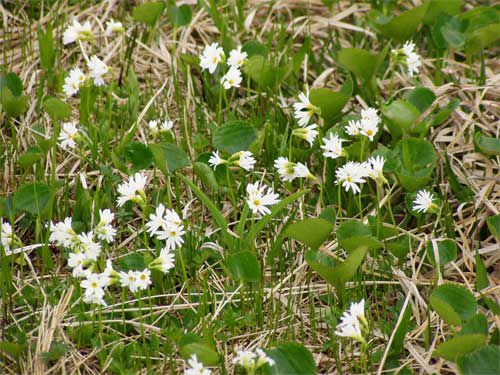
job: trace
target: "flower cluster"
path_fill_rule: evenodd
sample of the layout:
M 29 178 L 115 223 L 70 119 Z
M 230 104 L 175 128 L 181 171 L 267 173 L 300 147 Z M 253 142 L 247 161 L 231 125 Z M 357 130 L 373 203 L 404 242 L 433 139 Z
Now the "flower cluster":
M 217 166 L 224 164 L 237 166 L 247 171 L 253 170 L 256 161 L 251 152 L 249 151 L 243 151 L 237 152 L 232 155 L 227 159 L 222 159 L 219 154 L 219 150 L 215 150 L 212 154 L 208 161 L 209 165 L 211 165 L 215 170 Z
M 166 240 L 166 244 L 165 248 L 168 250 L 174 250 L 183 244 L 184 227 L 182 221 L 176 212 L 166 208 L 161 202 L 156 209 L 155 213 L 150 215 L 150 219 L 146 224 L 147 230 L 152 237 L 155 236 L 160 240 Z
M 96 56 L 94 54 L 87 62 L 87 67 L 89 70 L 88 77 L 93 80 L 94 85 L 98 87 L 106 84 L 104 80 L 105 75 L 110 71 L 110 67 L 107 66 L 106 63 Z M 80 68 L 76 67 L 71 69 L 69 74 L 66 78 L 63 86 L 63 90 L 66 96 L 70 97 L 78 93 L 80 86 L 84 84 L 87 79 L 87 77 Z
M 335 333 L 338 336 L 344 337 L 348 337 L 354 339 L 363 344 L 366 345 L 366 342 L 362 334 L 368 330 L 368 323 L 365 316 L 364 311 L 365 307 L 363 298 L 360 302 L 356 303 L 352 303 L 349 309 L 345 311 L 341 317 L 340 322 L 337 326 Z
M 360 135 L 365 136 L 371 141 L 373 141 L 374 137 L 377 133 L 379 128 L 379 124 L 381 120 L 376 109 L 372 108 L 368 108 L 361 111 L 361 120 L 351 120 L 346 128 L 346 132 L 351 136 L 355 137 Z
M 346 155 L 342 147 L 342 143 L 344 140 L 337 135 L 330 132 L 329 137 L 324 137 L 322 140 L 324 144 L 320 146 L 323 150 L 323 156 L 327 158 L 335 159 Z
M 407 41 L 401 49 L 396 49 L 392 51 L 393 57 L 394 55 L 397 61 L 402 61 L 406 65 L 409 77 L 413 77 L 414 75 L 419 73 L 419 69 L 422 65 L 421 58 L 415 51 L 415 44 L 411 41 Z
M 130 177 L 128 181 L 120 184 L 117 189 L 119 194 L 119 196 L 117 200 L 117 204 L 119 207 L 124 205 L 128 200 L 132 201 L 141 205 L 145 203 L 146 199 L 144 190 L 146 185 L 147 179 L 146 175 L 142 173 L 136 173 L 134 176 Z
M 160 133 L 164 133 L 169 131 L 173 129 L 173 121 L 172 121 L 168 119 L 163 121 L 156 119 L 148 122 L 148 126 L 150 130 L 152 135 L 155 136 L 159 134 Z
M 240 87 L 242 80 L 241 68 L 247 59 L 248 56 L 246 52 L 242 51 L 242 47 L 240 45 L 238 48 L 230 51 L 229 56 L 227 60 L 228 70 L 221 78 L 220 82 L 226 90 L 235 87 Z M 207 70 L 213 75 L 217 67 L 221 63 L 225 61 L 225 55 L 223 50 L 218 43 L 213 43 L 205 47 L 200 57 L 200 66 L 203 70 Z
M 383 169 L 385 162 L 385 158 L 381 156 L 377 156 L 368 159 L 366 162 L 361 163 L 353 161 L 348 162 L 336 170 L 336 184 L 341 184 L 347 193 L 350 189 L 355 194 L 361 191 L 359 184 L 365 183 L 368 176 L 378 183 L 384 183 L 386 180 L 383 174 Z
M 265 365 L 274 366 L 275 363 L 273 359 L 268 356 L 262 349 L 258 348 L 254 350 L 256 351 L 242 350 L 238 351 L 234 359 L 233 360 L 233 364 L 241 367 L 246 370 L 247 374 L 254 374 L 260 368 Z

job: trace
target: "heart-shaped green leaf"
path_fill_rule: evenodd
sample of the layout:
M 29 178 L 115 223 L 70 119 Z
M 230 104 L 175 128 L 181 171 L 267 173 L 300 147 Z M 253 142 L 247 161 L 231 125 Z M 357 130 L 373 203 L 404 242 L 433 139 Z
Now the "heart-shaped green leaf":
M 324 219 L 318 218 L 309 218 L 291 224 L 286 229 L 284 235 L 304 243 L 313 249 L 317 249 L 328 237 L 332 231 L 333 227 L 332 223 Z
M 430 296 L 430 304 L 434 309 L 446 323 L 454 325 L 460 325 L 465 321 L 476 315 L 477 304 L 473 295 L 466 288 L 453 284 L 444 284 L 434 289 Z
M 224 152 L 231 154 L 241 151 L 248 150 L 251 144 L 257 139 L 258 133 L 254 127 L 243 121 L 236 120 L 227 122 L 215 130 L 213 136 L 213 145 L 218 149 Z

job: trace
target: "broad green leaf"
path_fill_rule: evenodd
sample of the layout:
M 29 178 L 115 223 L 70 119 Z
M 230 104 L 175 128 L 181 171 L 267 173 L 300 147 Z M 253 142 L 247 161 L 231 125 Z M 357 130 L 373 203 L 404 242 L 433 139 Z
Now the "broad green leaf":
M 347 281 L 349 281 L 355 274 L 362 262 L 368 250 L 367 246 L 361 246 L 352 251 L 345 261 L 334 268 L 325 256 L 319 252 L 315 251 L 308 251 L 306 254 L 305 259 L 309 266 L 321 276 L 326 281 L 334 286 L 338 289 L 342 289 Z
M 241 151 L 248 150 L 251 144 L 257 139 L 258 133 L 254 127 L 243 121 L 236 120 L 227 122 L 215 130 L 213 134 L 213 145 L 218 149 L 224 152 L 231 154 Z
M 434 101 L 435 101 L 436 97 L 432 90 L 424 87 L 417 87 L 411 91 L 408 97 L 408 102 L 416 108 L 422 113 L 429 107 L 431 106 Z
M 487 136 L 478 131 L 474 134 L 474 143 L 478 151 L 488 156 L 500 155 L 500 139 Z
M 309 192 L 309 190 L 301 190 L 293 194 L 282 200 L 273 207 L 270 214 L 264 216 L 257 221 L 253 228 L 248 234 L 245 238 L 245 243 L 252 243 L 255 239 L 258 233 L 264 228 L 267 223 L 278 215 L 287 205 L 292 203 L 297 200 L 303 195 Z
M 435 114 L 434 117 L 433 124 L 434 126 L 439 125 L 448 119 L 449 117 L 459 105 L 461 100 L 457 99 L 452 99 L 447 105 L 440 109 L 440 111 Z
M 271 88 L 276 86 L 287 74 L 286 67 L 277 67 L 275 66 L 261 54 L 256 54 L 249 58 L 247 62 L 243 68 L 248 76 L 251 78 L 251 81 L 255 82 L 262 87 L 267 88 Z M 290 72 L 293 68 L 293 65 L 290 65 Z
M 444 239 L 444 240 L 437 242 L 438 253 L 439 257 L 439 265 L 443 266 L 450 262 L 455 260 L 457 257 L 457 246 L 454 240 L 448 239 Z M 436 264 L 433 246 L 430 241 L 427 246 L 427 255 L 429 260 L 432 264 Z
M 485 316 L 481 314 L 478 314 L 465 323 L 458 335 L 479 334 L 483 335 L 487 338 L 488 332 L 488 322 Z
M 482 346 L 486 343 L 486 336 L 481 334 L 467 334 L 463 335 L 458 335 L 446 341 L 439 345 L 437 349 L 433 353 L 433 358 L 438 356 L 454 362 L 461 356 L 468 354 L 476 350 Z
M 412 104 L 406 101 L 401 100 L 397 100 L 387 105 L 382 106 L 382 114 L 385 120 L 385 122 L 393 138 L 400 138 L 403 134 L 407 133 L 420 115 L 420 111 Z
M 186 4 L 182 5 L 178 7 L 174 4 L 170 4 L 167 9 L 167 15 L 170 21 L 174 26 L 179 27 L 188 25 L 191 21 L 192 17 L 192 10 L 190 6 Z
M 366 81 L 368 80 L 375 74 L 377 66 L 377 55 L 373 54 L 366 50 L 357 48 L 343 48 L 338 53 L 337 60 L 339 64 L 349 71 L 355 74 L 356 77 L 364 79 Z
M 134 21 L 144 23 L 150 26 L 154 26 L 157 21 L 163 12 L 165 7 L 164 1 L 159 1 L 157 2 L 149 2 L 138 5 L 133 9 L 132 14 Z
M 175 144 L 169 143 L 161 143 L 159 144 L 150 145 L 149 147 L 153 155 L 153 159 L 156 166 L 166 175 L 189 165 L 189 161 L 187 155 L 180 147 Z
M 255 254 L 249 251 L 241 251 L 236 253 L 232 253 L 227 260 L 227 264 L 235 280 L 243 281 L 248 282 L 259 282 L 261 277 L 261 271 L 259 262 Z
M 500 374 L 500 346 L 496 345 L 494 346 L 485 346 L 470 354 L 458 358 L 457 363 L 462 375 L 496 374 Z
M 10 90 L 10 92 L 13 96 L 18 97 L 22 95 L 23 91 L 23 85 L 22 81 L 17 74 L 16 74 L 12 72 L 6 74 L 4 73 L 0 73 L 0 90 L 6 87 Z
M 408 191 L 412 192 L 417 190 L 423 188 L 428 185 L 432 178 L 433 168 L 425 168 L 419 169 L 415 171 L 410 171 L 405 168 L 401 166 L 396 170 L 396 175 L 399 181 L 404 188 Z
M 30 167 L 42 159 L 43 155 L 42 151 L 37 147 L 32 147 L 34 148 L 30 148 L 27 152 L 20 156 L 18 160 L 18 164 L 23 168 L 28 168 Z
M 382 24 L 378 24 L 377 27 L 381 30 L 383 34 L 400 42 L 404 42 L 411 38 L 415 34 L 427 11 L 428 3 L 422 5 L 406 11 L 397 16 L 393 17 L 389 22 Z
M 321 112 L 321 116 L 327 123 L 332 121 L 336 117 L 341 114 L 342 110 L 348 101 L 349 100 L 349 96 L 340 92 L 336 92 L 325 88 L 319 88 L 317 89 L 311 89 L 309 96 L 310 102 L 314 105 L 320 108 Z
M 194 334 L 187 334 L 180 339 L 178 343 L 179 349 L 180 354 L 183 358 L 188 359 L 194 354 L 196 355 L 198 360 L 202 362 L 204 365 L 211 366 L 215 366 L 219 363 L 220 359 L 219 355 L 215 347 L 208 339 L 200 337 Z
M 306 347 L 298 343 L 290 343 L 281 344 L 275 348 L 266 351 L 266 353 L 270 358 L 274 360 L 275 364 L 274 366 L 266 366 L 264 369 L 264 373 L 270 375 L 288 375 L 292 374 L 297 375 L 313 375 L 317 374 L 317 369 L 311 353 Z
M 351 252 L 357 248 L 363 246 L 369 249 L 382 246 L 382 243 L 372 236 L 372 232 L 369 226 L 357 220 L 348 220 L 350 221 L 345 221 L 337 228 L 337 238 L 340 246 L 349 252 Z
M 17 117 L 24 113 L 28 108 L 28 101 L 27 97 L 23 95 L 19 96 L 14 96 L 8 86 L 2 86 L 0 93 L 0 108 L 6 113 L 8 117 Z
M 131 142 L 126 146 L 124 151 L 126 159 L 130 161 L 133 166 L 135 171 L 148 168 L 152 165 L 153 161 L 153 154 L 147 145 L 140 142 Z
M 461 286 L 453 284 L 444 284 L 434 289 L 430 296 L 430 304 L 434 309 L 446 323 L 454 325 L 460 325 L 472 317 L 476 314 L 477 304 L 475 298 L 468 290 Z
M 143 254 L 139 253 L 132 253 L 130 254 L 129 254 L 124 257 L 120 258 L 119 263 L 120 266 L 123 271 L 140 271 L 144 270 L 145 267 L 146 269 L 146 262 L 145 262 Z
M 317 218 L 309 218 L 291 224 L 286 228 L 284 235 L 299 241 L 307 245 L 313 249 L 317 249 L 329 236 L 333 229 L 333 224 L 325 219 Z
M 440 27 L 440 32 L 443 38 L 449 47 L 456 49 L 461 49 L 465 45 L 466 41 L 466 36 L 463 32 L 463 25 L 461 21 L 457 18 L 453 17 L 443 24 L 441 28 Z
M 487 47 L 495 45 L 500 38 L 500 22 L 496 22 L 498 23 L 491 24 L 476 30 L 470 33 L 466 34 L 466 39 L 465 43 L 467 51 L 471 53 L 477 52 L 486 48 Z
M 424 24 L 429 25 L 433 24 L 437 20 L 438 16 L 442 14 L 455 15 L 459 13 L 462 6 L 462 0 L 430 0 L 428 8 L 423 20 Z
M 51 196 L 50 190 L 48 186 L 44 184 L 40 183 L 32 183 L 23 185 L 14 193 L 13 202 L 14 208 L 18 211 L 25 211 L 30 213 L 34 215 L 41 215 L 44 210 L 47 206 L 50 200 Z
M 424 139 L 412 138 L 405 138 L 399 142 L 396 148 L 399 154 L 401 162 L 401 165 L 410 171 L 415 171 L 429 167 L 435 167 L 437 160 L 437 156 L 433 146 L 430 142 Z
M 26 345 L 22 345 L 18 343 L 4 341 L 0 341 L 0 352 L 10 356 L 14 358 L 18 358 L 23 352 L 25 349 Z
M 247 53 L 249 58 L 256 55 L 267 56 L 268 52 L 268 50 L 266 46 L 265 46 L 261 43 L 255 40 L 250 40 L 246 42 L 245 42 L 242 47 L 242 51 L 246 52 Z
M 500 240 L 500 213 L 499 215 L 491 216 L 487 219 L 487 225 L 491 233 L 492 234 L 498 239 L 496 240 Z
M 65 102 L 57 98 L 53 97 L 49 97 L 44 100 L 43 105 L 44 110 L 45 110 L 52 120 L 54 122 L 68 118 L 71 116 L 71 107 Z
M 203 185 L 213 190 L 218 190 L 218 184 L 213 170 L 210 166 L 205 163 L 201 162 L 195 162 L 193 166 L 194 173 L 201 179 Z

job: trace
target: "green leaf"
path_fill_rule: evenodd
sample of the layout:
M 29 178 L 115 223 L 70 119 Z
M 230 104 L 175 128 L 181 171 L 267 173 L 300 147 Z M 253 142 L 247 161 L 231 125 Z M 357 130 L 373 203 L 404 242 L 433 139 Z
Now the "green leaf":
M 369 226 L 357 220 L 348 220 L 350 221 L 345 221 L 337 228 L 337 238 L 340 246 L 349 252 L 351 252 L 361 246 L 365 247 L 369 249 L 381 247 L 382 243 L 372 236 L 371 230 Z
M 8 117 L 17 117 L 27 111 L 28 105 L 28 101 L 27 97 L 23 95 L 21 96 L 14 96 L 11 91 L 7 86 L 2 86 L 0 93 L 0 108 L 6 113 Z
M 430 296 L 430 304 L 434 309 L 446 323 L 454 325 L 460 325 L 465 321 L 476 315 L 477 304 L 473 295 L 466 288 L 453 284 L 444 284 L 434 289 Z
M 459 105 L 461 100 L 457 99 L 452 99 L 451 101 L 438 112 L 434 115 L 433 125 L 435 126 L 439 125 L 448 119 L 450 116 Z
M 437 161 L 437 156 L 433 146 L 430 142 L 424 139 L 414 138 L 405 138 L 399 142 L 396 148 L 398 152 L 401 161 L 401 165 L 409 171 L 412 172 L 422 169 L 435 166 Z
M 259 262 L 255 254 L 249 251 L 241 251 L 236 253 L 232 253 L 228 258 L 227 263 L 230 270 L 234 279 L 239 281 L 254 282 L 259 282 L 261 277 L 261 271 Z
M 488 333 L 488 322 L 485 316 L 481 314 L 478 314 L 465 323 L 458 335 L 475 334 L 481 334 L 487 337 Z
M 305 259 L 309 266 L 321 276 L 326 281 L 334 286 L 338 289 L 342 289 L 347 281 L 349 281 L 355 274 L 362 262 L 368 250 L 367 246 L 361 246 L 352 251 L 345 261 L 338 266 L 333 267 L 327 256 L 316 251 L 308 251 L 305 256 Z
M 336 117 L 341 114 L 342 110 L 348 101 L 349 100 L 349 96 L 340 92 L 335 92 L 331 90 L 324 88 L 320 88 L 316 89 L 311 89 L 309 96 L 310 102 L 314 105 L 320 108 L 321 112 L 321 116 L 327 123 L 332 121 Z
M 23 352 L 25 348 L 26 345 L 22 345 L 17 343 L 4 341 L 0 341 L 0 352 L 8 355 L 14 358 L 18 358 Z
M 406 11 L 397 16 L 393 17 L 389 22 L 382 24 L 378 24 L 377 26 L 383 34 L 399 42 L 403 42 L 411 38 L 415 34 L 427 11 L 428 3 L 422 5 Z
M 68 345 L 63 342 L 56 341 L 52 341 L 50 345 L 50 350 L 45 352 L 42 352 L 42 357 L 45 364 L 49 364 L 50 362 L 54 362 L 58 360 L 64 356 L 69 350 L 70 349 Z
M 221 230 L 226 239 L 227 244 L 231 243 L 230 242 L 229 235 L 227 231 L 228 227 L 228 224 L 221 212 L 210 199 L 210 198 L 203 193 L 193 182 L 186 177 L 180 174 L 176 175 L 184 182 L 188 185 L 193 192 L 202 202 L 209 210 L 214 218 L 215 221 Z
M 430 0 L 428 8 L 423 20 L 424 24 L 429 25 L 433 24 L 437 20 L 438 16 L 442 14 L 455 15 L 459 13 L 462 6 L 462 0 Z
M 65 102 L 61 100 L 54 97 L 47 97 L 43 102 L 43 107 L 54 123 L 55 122 L 71 117 L 71 107 Z
M 158 144 L 150 145 L 149 147 L 153 155 L 154 164 L 166 175 L 189 165 L 189 160 L 185 152 L 180 147 L 175 144 L 169 143 L 162 143 Z
M 286 228 L 284 235 L 304 243 L 313 249 L 317 249 L 329 236 L 333 229 L 333 224 L 325 219 L 317 218 L 309 218 L 291 224 Z
M 204 186 L 209 188 L 214 191 L 218 189 L 218 184 L 213 170 L 210 166 L 205 163 L 201 162 L 195 162 L 193 166 L 194 173 L 200 178 Z
M 500 240 L 500 213 L 499 215 L 491 216 L 487 219 L 487 225 L 491 233 L 492 234 L 498 239 L 496 240 Z
M 500 139 L 486 136 L 481 133 L 482 132 L 477 131 L 474 136 L 474 143 L 477 150 L 482 153 L 488 156 L 493 156 L 500 155 Z
M 420 115 L 420 111 L 411 103 L 401 100 L 395 100 L 391 104 L 382 106 L 382 114 L 385 120 L 385 122 L 393 138 L 400 138 L 403 134 L 408 133 L 412 126 Z
M 487 375 L 500 373 L 500 346 L 497 345 L 493 346 L 485 346 L 481 348 L 473 353 L 458 358 L 457 363 L 462 375 L 477 375 L 482 374 Z
M 126 145 L 124 152 L 126 159 L 130 161 L 133 166 L 135 171 L 148 168 L 152 165 L 153 161 L 153 154 L 147 145 L 140 142 L 132 142 Z
M 246 42 L 245 42 L 242 47 L 242 51 L 246 52 L 247 53 L 249 58 L 256 55 L 267 56 L 268 52 L 268 50 L 266 46 L 256 40 L 250 40 Z
M 488 273 L 486 267 L 479 254 L 476 254 L 475 258 L 476 264 L 476 289 L 480 291 L 481 290 L 488 287 L 490 283 L 488 277 Z
M 439 257 L 439 265 L 443 266 L 450 262 L 455 260 L 457 257 L 457 246 L 454 240 L 448 239 L 444 239 L 444 240 L 437 242 L 438 253 Z M 433 246 L 430 241 L 427 246 L 427 255 L 429 260 L 431 264 L 435 265 L 436 263 L 434 255 L 434 251 Z
M 309 192 L 309 190 L 301 190 L 293 194 L 282 200 L 273 207 L 270 214 L 264 216 L 258 220 L 251 231 L 247 235 L 244 242 L 248 244 L 253 242 L 258 233 L 264 228 L 267 223 L 278 215 L 287 205 L 292 203 L 297 200 L 303 195 Z
M 30 213 L 34 215 L 41 215 L 44 210 L 47 206 L 50 200 L 51 196 L 50 190 L 48 186 L 44 184 L 38 183 L 31 183 L 23 185 L 14 193 L 13 202 L 14 208 L 18 211 L 25 211 Z
M 476 350 L 482 346 L 486 343 L 486 336 L 481 334 L 468 334 L 464 335 L 458 335 L 440 344 L 438 348 L 433 352 L 433 358 L 438 356 L 454 362 L 461 356 L 468 354 Z
M 132 14 L 134 21 L 144 23 L 150 26 L 154 26 L 157 21 L 163 12 L 165 7 L 163 0 L 156 2 L 150 2 L 139 5 L 133 8 Z
M 266 366 L 265 370 L 265 374 L 282 375 L 287 375 L 292 374 L 297 375 L 301 374 L 306 375 L 313 375 L 317 374 L 317 369 L 311 353 L 306 347 L 298 343 L 293 343 L 284 343 L 270 350 L 266 350 L 266 354 L 275 362 L 275 366 Z
M 0 89 L 2 89 L 6 86 L 10 91 L 10 92 L 13 96 L 18 97 L 22 95 L 23 89 L 23 85 L 22 81 L 16 73 L 11 72 L 6 74 L 2 73 L 0 75 Z
M 375 55 L 366 50 L 357 48 L 343 48 L 338 53 L 337 60 L 339 64 L 349 71 L 353 73 L 356 77 L 361 78 L 367 81 L 375 74 L 377 66 L 377 55 Z
M 287 74 L 287 67 L 276 67 L 261 54 L 256 54 L 249 58 L 243 69 L 250 78 L 260 86 L 266 88 L 272 88 L 282 81 L 282 80 Z M 293 65 L 290 64 L 290 72 L 293 68 Z
M 234 120 L 235 121 L 230 121 L 215 129 L 212 140 L 215 147 L 224 152 L 231 154 L 241 151 L 248 150 L 251 144 L 257 139 L 258 133 L 254 127 L 244 121 Z
M 194 354 L 196 355 L 198 360 L 202 362 L 204 365 L 211 366 L 215 366 L 219 363 L 220 359 L 219 355 L 214 346 L 208 339 L 200 337 L 194 334 L 188 334 L 179 339 L 179 350 L 180 354 L 184 359 L 188 359 Z
M 432 105 L 436 98 L 436 97 L 432 90 L 424 87 L 417 87 L 411 91 L 408 97 L 408 102 L 416 108 L 422 113 L 428 108 Z
M 465 43 L 467 51 L 471 53 L 477 52 L 495 44 L 500 38 L 500 22 L 496 22 L 498 23 L 491 24 L 466 34 L 466 39 Z
M 186 4 L 182 5 L 178 7 L 174 4 L 169 4 L 167 11 L 167 15 L 170 21 L 174 26 L 179 27 L 188 25 L 191 21 L 192 17 L 192 10 L 190 6 Z
M 53 36 L 53 30 L 52 26 L 49 22 L 44 33 L 41 27 L 38 28 L 38 36 L 40 55 L 40 65 L 42 69 L 49 71 L 53 70 L 54 65 L 55 61 L 55 54 Z
M 42 159 L 43 155 L 41 151 L 38 147 L 34 147 L 29 149 L 28 150 L 28 151 L 19 157 L 18 162 L 19 165 L 23 168 L 28 168 L 30 167 Z
M 132 253 L 130 254 L 129 254 L 124 257 L 120 258 L 119 263 L 119 264 L 123 271 L 127 272 L 128 271 L 140 271 L 144 270 L 145 267 L 146 269 L 146 262 L 145 262 L 143 254 L 139 253 Z

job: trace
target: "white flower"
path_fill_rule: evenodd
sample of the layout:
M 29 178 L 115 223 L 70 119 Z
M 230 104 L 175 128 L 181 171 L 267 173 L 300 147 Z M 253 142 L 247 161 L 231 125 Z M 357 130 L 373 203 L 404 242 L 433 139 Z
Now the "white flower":
M 161 131 L 159 132 L 165 132 L 169 131 L 173 129 L 173 121 L 169 120 L 166 120 L 162 122 L 159 130 Z
M 168 225 L 166 220 L 164 217 L 166 209 L 164 205 L 160 203 L 156 209 L 154 214 L 150 214 L 150 219 L 146 224 L 147 230 L 150 234 L 152 236 L 156 234 L 162 227 L 166 227 Z
M 59 135 L 58 140 L 61 147 L 65 150 L 69 148 L 75 148 L 76 144 L 75 140 L 77 137 L 79 131 L 76 125 L 76 123 L 72 122 L 67 122 L 62 124 L 62 128 Z
M 116 229 L 114 228 L 110 225 L 103 225 L 105 226 L 100 226 L 96 228 L 96 232 L 98 239 L 104 241 L 108 243 L 112 243 L 116 234 Z
M 278 168 L 278 172 L 283 181 L 291 181 L 297 177 L 295 173 L 295 163 L 289 161 L 286 157 L 280 157 L 274 161 L 274 166 L 277 170 Z
M 335 333 L 338 336 L 351 338 L 359 341 L 364 343 L 364 338 L 363 338 L 360 325 L 359 320 L 352 316 L 353 315 L 348 315 L 345 319 L 344 316 L 342 321 L 337 326 Z
M 74 95 L 78 92 L 80 87 L 85 81 L 86 77 L 82 71 L 77 67 L 76 67 L 69 71 L 71 72 L 69 74 L 65 79 L 65 82 L 63 86 L 63 91 L 68 98 Z
M 78 40 L 92 40 L 93 38 L 92 28 L 91 27 L 90 22 L 86 22 L 82 25 L 74 18 L 71 25 L 67 27 L 63 34 L 63 43 L 64 45 L 72 43 Z
M 107 20 L 106 27 L 105 36 L 109 37 L 110 36 L 114 33 L 122 33 L 124 32 L 124 28 L 121 22 L 116 22 L 112 19 L 108 21 Z
M 247 197 L 246 201 L 249 207 L 254 214 L 261 215 L 269 214 L 271 211 L 267 206 L 273 205 L 279 202 L 279 195 L 274 193 L 272 188 L 268 187 L 264 184 L 254 183 L 256 184 L 248 184 L 246 188 L 247 193 Z
M 104 86 L 105 84 L 103 77 L 110 71 L 110 68 L 100 59 L 97 56 L 93 55 L 90 59 L 87 64 L 88 68 L 90 71 L 89 75 L 93 80 L 95 86 Z
M 417 212 L 424 213 L 428 213 L 433 211 L 438 207 L 434 202 L 434 195 L 430 192 L 426 190 L 421 190 L 417 192 L 416 197 L 413 203 L 413 210 Z
M 376 123 L 377 125 L 380 121 L 380 118 L 378 114 L 378 110 L 375 109 L 371 107 L 369 107 L 369 108 L 361 110 L 361 116 L 362 120 L 370 121 Z
M 241 366 L 248 370 L 250 369 L 254 369 L 255 365 L 255 360 L 257 356 L 254 352 L 246 350 L 241 350 L 239 351 L 238 351 L 236 356 L 233 360 L 233 364 L 236 364 Z
M 330 133 L 329 136 L 322 139 L 323 143 L 320 147 L 324 150 L 323 153 L 324 157 L 335 159 L 342 156 L 342 145 L 343 139 L 339 138 L 338 135 Z
M 415 53 L 410 53 L 412 54 L 408 55 L 406 61 L 408 72 L 409 77 L 413 77 L 414 75 L 419 73 L 419 69 L 422 65 L 420 56 L 419 55 Z
M 107 304 L 104 299 L 100 294 L 94 294 L 86 295 L 86 293 L 83 297 L 83 301 L 86 303 L 91 304 L 99 304 L 97 305 L 107 306 Z
M 0 242 L 5 251 L 10 251 L 10 248 L 13 242 L 13 232 L 11 224 L 0 220 Z
M 402 48 L 402 52 L 407 56 L 415 52 L 415 43 L 414 45 L 413 41 L 406 41 Z
M 118 187 L 118 192 L 120 196 L 118 197 L 117 202 L 118 206 L 123 206 L 127 201 L 131 200 L 137 203 L 144 203 L 145 197 L 144 189 L 147 181 L 147 177 L 142 173 L 136 173 L 134 176 L 129 178 L 128 182 L 121 183 Z
M 177 249 L 175 248 L 181 247 L 184 242 L 183 236 L 185 233 L 184 229 L 182 225 L 178 225 L 168 224 L 167 227 L 160 231 L 158 231 L 157 237 L 161 240 L 166 240 L 166 248 L 173 249 Z
M 305 140 L 312 146 L 313 143 L 315 139 L 318 134 L 318 130 L 314 130 L 318 127 L 317 124 L 313 124 L 302 128 L 294 129 L 292 132 L 293 135 L 297 136 L 297 137 Z
M 200 66 L 203 70 L 208 69 L 211 74 L 213 74 L 219 63 L 223 60 L 224 56 L 224 52 L 222 48 L 218 43 L 213 43 L 212 45 L 206 46 L 202 53 L 200 57 Z
M 175 267 L 175 257 L 174 255 L 169 248 L 165 247 L 166 248 L 161 249 L 160 255 L 158 259 L 159 259 L 160 265 L 160 270 L 164 273 L 166 273 L 171 269 Z
M 227 61 L 228 65 L 232 67 L 241 67 L 245 62 L 248 56 L 247 52 L 242 51 L 242 47 L 240 46 L 236 49 L 234 49 L 230 51 L 229 57 Z
M 125 272 L 122 271 L 118 273 L 119 280 L 121 287 L 127 287 L 131 290 L 130 291 L 134 293 L 137 292 L 138 288 L 137 283 L 137 279 L 135 271 L 131 271 Z
M 68 264 L 68 266 L 72 268 L 83 267 L 84 263 L 87 261 L 86 257 L 84 253 L 78 252 L 80 253 L 69 253 Z
M 347 125 L 345 130 L 349 135 L 354 137 L 360 134 L 361 130 L 361 122 L 359 121 L 354 120 L 350 120 Z
M 166 240 L 166 248 L 174 250 L 178 247 L 182 246 L 183 242 L 184 228 L 182 221 L 175 211 L 165 208 L 163 204 L 160 203 L 156 209 L 155 214 L 150 214 L 150 219 L 146 224 L 147 230 L 151 236 L 156 235 L 159 240 Z
M 160 120 L 150 120 L 148 124 L 150 130 L 153 135 L 155 135 L 159 133 L 160 132 L 165 132 L 170 131 L 173 127 L 173 121 L 169 120 L 166 120 L 160 123 Z
M 143 290 L 147 289 L 148 286 L 151 285 L 151 281 L 150 276 L 151 272 L 149 269 L 145 269 L 142 271 L 136 271 L 135 274 L 136 281 L 135 281 L 137 289 L 139 290 Z
M 241 72 L 238 67 L 236 67 L 232 66 L 228 71 L 221 79 L 221 83 L 226 90 L 231 88 L 232 87 L 240 87 L 240 85 L 242 81 L 242 77 Z
M 110 209 L 103 209 L 105 210 L 100 209 L 99 212 L 99 219 L 100 217 L 99 225 L 107 225 L 111 224 L 114 219 L 114 213 L 112 213 Z
M 159 127 L 158 125 L 159 121 L 157 120 L 152 120 L 148 122 L 148 126 L 152 134 L 155 135 L 159 133 Z
M 360 125 L 361 123 L 360 133 L 365 136 L 369 138 L 370 141 L 372 141 L 378 130 L 378 126 L 375 122 L 371 121 L 367 121 L 361 120 Z
M 316 178 L 308 169 L 308 168 L 305 164 L 298 162 L 294 167 L 294 172 L 296 177 L 301 178 L 307 178 L 315 180 Z
M 365 321 L 367 326 L 367 324 L 366 319 L 364 311 L 365 311 L 365 302 L 363 298 L 360 302 L 356 303 L 357 302 L 352 302 L 350 308 L 349 307 L 349 312 L 353 317 L 357 318 L 360 322 L 365 323 Z
M 267 355 L 264 351 L 259 348 L 258 347 L 255 351 L 258 357 L 256 365 L 257 369 L 258 368 L 267 363 L 270 366 L 274 366 L 275 362 L 273 359 L 268 356 Z
M 347 193 L 350 189 L 355 193 L 359 193 L 361 190 L 358 184 L 366 182 L 364 178 L 368 176 L 368 171 L 365 165 L 361 163 L 350 161 L 345 164 L 344 166 L 340 167 L 336 170 L 336 184 L 342 184 Z
M 212 371 L 208 369 L 205 368 L 202 363 L 198 361 L 196 354 L 192 354 L 190 358 L 186 361 L 188 366 L 185 370 L 184 375 L 211 375 Z
M 104 278 L 103 278 L 98 274 L 94 273 L 90 273 L 85 279 L 81 281 L 80 285 L 85 291 L 85 296 L 94 296 L 101 299 L 104 295 L 104 287 L 106 287 L 108 281 Z
M 211 165 L 214 169 L 215 170 L 217 166 L 227 163 L 227 161 L 221 158 L 218 150 L 217 150 L 213 152 L 208 161 L 209 165 Z
M 101 250 L 101 245 L 93 240 L 94 236 L 93 231 L 86 233 L 82 233 L 77 236 L 78 240 L 79 249 L 85 254 L 86 259 L 95 261 L 100 254 Z
M 385 182 L 386 180 L 383 174 L 383 169 L 385 162 L 385 158 L 382 156 L 376 156 L 371 158 L 367 160 L 369 168 L 369 169 L 368 173 L 371 178 L 378 182 Z
M 51 223 L 50 228 L 51 233 L 49 239 L 50 242 L 55 243 L 60 246 L 67 247 L 71 247 L 74 243 L 77 238 L 76 234 L 72 227 L 72 217 L 67 217 L 61 222 L 55 224 Z
M 305 94 L 301 92 L 299 95 L 299 102 L 293 104 L 294 110 L 295 110 L 294 115 L 297 120 L 300 127 L 305 127 L 314 114 L 318 111 L 318 108 L 310 103 L 308 96 L 309 96 L 309 93 Z
M 256 161 L 255 159 L 250 151 L 241 151 L 232 155 L 230 159 L 237 158 L 233 163 L 238 166 L 246 170 L 247 171 L 252 170 Z

